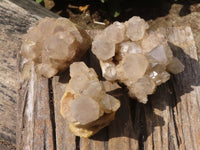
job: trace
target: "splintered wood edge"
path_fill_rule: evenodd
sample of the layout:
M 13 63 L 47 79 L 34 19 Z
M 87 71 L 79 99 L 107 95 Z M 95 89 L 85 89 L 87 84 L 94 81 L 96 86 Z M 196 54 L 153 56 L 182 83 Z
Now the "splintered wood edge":
M 23 82 L 21 87 L 19 91 L 18 107 L 18 111 L 19 127 L 17 137 L 17 148 L 20 149 L 41 149 L 41 147 L 46 147 L 47 149 L 51 149 L 53 150 L 55 147 L 53 132 L 53 123 L 51 118 L 51 114 L 49 98 L 49 94 L 48 79 L 45 78 L 40 76 L 35 73 L 34 65 L 33 64 L 31 65 L 30 74 L 31 75 L 30 79 Z

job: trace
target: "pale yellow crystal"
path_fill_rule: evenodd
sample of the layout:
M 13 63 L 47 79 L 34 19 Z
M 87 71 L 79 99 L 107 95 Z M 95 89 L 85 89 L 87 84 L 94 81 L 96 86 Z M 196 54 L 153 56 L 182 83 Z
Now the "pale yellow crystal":
M 98 119 L 100 114 L 100 107 L 97 101 L 96 101 L 88 96 L 82 96 L 72 100 L 71 105 L 71 114 L 74 119 L 82 125 L 85 125 Z
M 134 17 L 130 18 L 126 23 L 125 21 L 126 28 L 127 26 L 126 34 L 129 39 L 133 41 L 137 41 L 142 39 L 145 33 L 145 32 L 149 27 L 148 23 L 147 23 L 142 19 L 139 17 Z
M 120 79 L 121 77 L 125 77 L 133 83 L 135 82 L 144 75 L 147 69 L 149 64 L 148 61 L 144 55 L 140 54 L 128 54 L 130 55 L 126 55 L 123 59 L 121 63 L 121 65 L 119 69 L 121 71 L 118 71 L 118 78 Z M 122 79 L 121 79 L 122 81 L 124 80 Z M 125 75 L 122 75 L 123 74 Z
M 92 51 L 97 57 L 98 58 L 105 61 L 106 60 L 110 59 L 111 58 L 115 55 L 115 43 L 107 41 L 103 39 L 98 40 L 94 41 L 92 47 Z

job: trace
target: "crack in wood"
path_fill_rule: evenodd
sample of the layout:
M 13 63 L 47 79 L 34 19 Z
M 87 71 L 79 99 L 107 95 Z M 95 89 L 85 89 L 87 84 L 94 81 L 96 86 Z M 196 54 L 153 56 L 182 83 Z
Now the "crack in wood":
M 140 128 L 139 139 L 138 138 L 139 142 L 139 150 L 144 150 L 144 142 L 147 138 L 146 131 L 147 133 L 146 126 L 145 113 L 141 113 L 142 112 L 144 112 L 144 109 L 143 104 L 140 104 L 140 109 L 141 107 L 140 111 L 140 119 L 139 124 Z
M 177 102 L 177 98 L 174 98 L 174 101 L 172 101 L 172 114 L 173 122 L 175 129 L 176 138 L 178 147 L 179 147 L 181 143 L 181 139 L 179 134 L 178 129 L 176 122 L 175 112 L 173 107 L 175 107 L 177 111 L 177 106 L 175 104 L 179 103 Z M 174 93 L 175 93 L 175 90 L 173 85 L 172 84 L 171 82 L 172 87 L 171 85 L 171 88 L 173 92 Z M 172 79 L 169 81 L 173 81 L 174 80 L 174 76 L 171 76 Z M 174 95 L 172 96 L 176 97 Z
M 51 78 L 49 79 L 48 80 L 49 97 L 49 103 L 50 113 L 50 117 L 52 124 L 53 143 L 55 150 L 57 150 L 56 137 L 56 124 L 55 120 L 54 107 L 54 95 L 53 91 L 52 78 Z
M 80 150 L 80 137 L 76 136 L 75 140 L 76 144 L 76 150 Z

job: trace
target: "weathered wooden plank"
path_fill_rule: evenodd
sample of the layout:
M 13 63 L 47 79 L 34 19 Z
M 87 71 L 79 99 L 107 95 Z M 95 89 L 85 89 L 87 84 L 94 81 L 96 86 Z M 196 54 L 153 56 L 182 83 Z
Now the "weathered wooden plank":
M 200 145 L 199 141 L 200 131 L 200 119 L 199 110 L 200 112 L 199 103 L 200 99 L 199 95 L 200 91 L 200 70 L 199 63 L 197 57 L 197 51 L 195 43 L 192 34 L 190 40 L 186 40 L 184 43 L 177 46 L 170 44 L 175 56 L 178 57 L 185 66 L 185 71 L 177 75 L 173 75 L 169 82 L 159 87 L 154 95 L 150 96 L 150 102 L 145 107 L 146 123 L 147 133 L 151 133 L 147 138 L 147 139 L 144 143 L 145 149 L 190 149 L 197 150 Z M 172 30 L 175 29 L 180 29 L 178 28 L 171 28 Z M 161 121 L 158 116 L 162 117 Z
M 40 77 L 30 79 L 30 78 L 24 80 L 22 83 L 19 91 L 20 95 L 18 101 L 16 92 L 18 87 L 19 87 L 16 81 L 18 80 L 17 71 L 16 57 L 19 52 L 21 44 L 21 39 L 22 35 L 26 32 L 28 28 L 40 18 L 46 16 L 47 16 L 48 12 L 42 11 L 39 9 L 43 7 L 38 6 L 34 6 L 32 1 L 28 0 L 23 2 L 22 4 L 28 9 L 26 10 L 8 0 L 2 0 L 0 3 L 0 42 L 1 46 L 0 53 L 0 58 L 1 64 L 0 69 L 1 73 L 0 80 L 1 85 L 0 92 L 0 110 L 0 143 L 1 147 L 5 147 L 8 149 L 15 149 L 16 138 L 18 145 L 18 149 L 41 149 L 45 148 L 50 149 L 54 149 L 53 146 L 54 146 L 52 138 L 52 127 L 50 118 L 50 114 L 48 92 L 48 80 Z M 33 94 L 35 99 L 30 99 L 31 86 L 34 79 L 35 87 Z M 26 7 L 31 5 L 35 8 L 34 13 L 28 10 L 31 10 Z M 49 13 L 49 16 L 57 16 L 56 14 L 52 15 L 54 13 Z M 17 127 L 17 139 L 16 136 L 16 125 Z M 39 85 L 41 81 L 42 85 Z M 35 97 L 37 93 L 38 97 Z M 39 14 L 37 10 L 39 10 Z
M 40 7 L 42 6 L 34 1 L 30 0 L 7 0 L 11 2 L 12 2 L 12 3 L 17 5 L 22 9 L 27 11 L 28 13 L 29 14 L 36 17 L 37 18 L 38 16 L 43 18 L 46 17 L 53 17 L 55 18 L 60 17 L 58 15 L 54 13 L 43 7 Z
M 185 66 L 185 69 L 183 73 L 181 73 L 173 78 L 174 93 L 176 97 L 177 101 L 181 105 L 177 105 L 175 116 L 179 122 L 177 122 L 177 127 L 180 129 L 181 126 L 183 134 L 182 136 L 181 141 L 185 149 L 192 149 L 196 150 L 199 149 L 200 143 L 199 139 L 200 137 L 200 94 L 199 96 L 200 90 L 200 68 L 197 55 L 196 46 L 193 37 L 192 37 L 191 41 L 189 41 L 184 45 L 180 45 L 180 47 L 173 45 L 171 45 L 172 49 L 174 49 L 174 53 L 182 62 Z
M 129 150 L 133 149 L 138 150 L 139 148 L 139 143 L 138 141 L 139 137 L 134 129 L 135 126 L 134 125 L 132 121 L 131 113 L 129 104 L 130 105 L 129 101 L 130 99 L 127 94 L 124 93 L 128 92 L 122 89 L 116 91 L 117 97 L 120 101 L 121 102 L 121 106 L 117 113 L 116 114 L 115 120 L 110 124 L 108 132 L 109 133 L 109 137 L 108 146 L 109 150 L 121 150 L 121 149 L 125 150 Z
M 18 108 L 18 117 L 20 124 L 18 124 L 19 126 L 19 132 L 17 137 L 18 143 L 17 148 L 20 149 L 36 149 L 34 150 L 43 149 L 51 149 L 53 150 L 55 148 L 53 132 L 52 123 L 50 116 L 49 91 L 48 83 L 48 79 L 47 79 L 36 74 L 33 63 L 29 66 L 31 67 L 30 74 L 30 79 L 24 81 L 19 91 Z
M 31 23 L 35 19 L 32 17 L 24 10 L 7 0 L 1 0 L 0 3 L 0 46 L 1 44 L 0 53 L 0 64 L 1 62 L 0 71 L 1 72 L 0 79 L 0 135 L 0 145 L 5 145 L 1 147 L 5 147 L 9 149 L 14 149 L 16 141 L 16 129 L 17 115 L 16 111 L 17 95 L 17 85 L 16 81 L 18 81 L 16 60 L 17 56 L 17 51 L 20 47 L 21 43 L 21 38 L 22 34 L 26 32 L 27 29 Z
M 58 76 L 53 77 L 53 96 L 55 111 L 55 118 L 56 134 L 56 138 L 57 150 L 75 150 L 76 148 L 76 144 L 75 137 L 69 130 L 67 121 L 61 116 L 60 111 L 60 102 L 61 98 L 65 91 L 66 86 L 69 78 L 69 72 L 66 72 L 62 73 Z
M 144 106 L 145 116 L 146 121 L 147 139 L 144 143 L 144 149 L 177 149 L 178 147 L 178 142 L 177 144 L 178 139 L 176 131 L 176 127 L 174 123 L 174 122 L 173 114 L 170 102 L 171 103 L 175 100 L 173 95 L 171 91 L 174 88 L 170 85 L 170 81 L 165 84 L 160 86 L 157 90 L 155 94 L 149 97 L 150 101 L 147 105 Z

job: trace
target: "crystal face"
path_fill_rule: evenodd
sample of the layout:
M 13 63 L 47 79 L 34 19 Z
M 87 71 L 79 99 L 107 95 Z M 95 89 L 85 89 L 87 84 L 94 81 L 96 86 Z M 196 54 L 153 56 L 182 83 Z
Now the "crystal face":
M 170 76 L 169 72 L 175 74 L 182 72 L 184 69 L 184 65 L 177 59 L 179 58 L 174 57 L 172 52 L 168 45 L 166 37 L 161 32 L 149 30 L 149 26 L 144 20 L 139 17 L 133 17 L 124 23 L 116 22 L 109 26 L 96 36 L 92 44 L 92 51 L 96 56 L 99 60 L 102 71 L 103 76 L 106 80 L 113 81 L 117 81 L 121 82 L 127 86 L 129 90 L 129 94 L 132 98 L 136 98 L 140 102 L 145 103 L 148 101 L 147 96 L 154 93 L 157 86 L 169 80 Z M 174 34 L 168 37 L 172 41 Z M 175 43 L 177 40 L 175 38 Z
M 114 118 L 116 112 L 120 106 L 120 101 L 114 97 L 110 95 L 108 95 L 99 81 L 95 72 L 92 68 L 88 68 L 83 62 L 76 62 L 70 65 L 70 73 L 71 79 L 61 100 L 61 115 L 69 121 L 69 128 L 75 135 L 83 137 L 89 137 L 97 132 L 101 129 L 109 124 Z
M 65 18 L 60 18 L 56 19 L 52 18 L 45 18 L 40 20 L 38 25 L 29 29 L 23 39 L 23 43 L 21 49 L 21 54 L 30 61 L 34 61 L 36 67 L 36 71 L 40 74 L 48 78 L 53 76 L 60 71 L 64 70 L 74 61 L 78 60 L 89 48 L 91 44 L 91 39 L 89 35 L 82 29 Z

